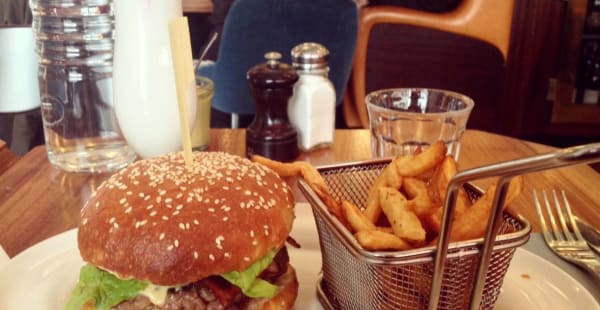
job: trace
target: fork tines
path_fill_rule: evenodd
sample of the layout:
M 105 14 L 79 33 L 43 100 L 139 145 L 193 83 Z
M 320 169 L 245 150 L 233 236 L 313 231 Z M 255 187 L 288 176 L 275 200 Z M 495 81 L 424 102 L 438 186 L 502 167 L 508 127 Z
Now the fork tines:
M 554 208 L 553 209 L 545 191 L 542 191 L 542 195 L 545 207 L 545 212 L 550 222 L 551 227 L 549 228 L 544 218 L 544 213 L 542 209 L 535 190 L 533 192 L 535 205 L 544 235 L 551 232 L 556 236 L 553 239 L 560 241 L 585 242 L 576 223 L 564 190 L 561 190 L 562 204 L 558 197 L 556 190 L 552 190 L 552 195 Z M 554 214 L 556 214 L 561 227 L 559 228 L 556 220 Z

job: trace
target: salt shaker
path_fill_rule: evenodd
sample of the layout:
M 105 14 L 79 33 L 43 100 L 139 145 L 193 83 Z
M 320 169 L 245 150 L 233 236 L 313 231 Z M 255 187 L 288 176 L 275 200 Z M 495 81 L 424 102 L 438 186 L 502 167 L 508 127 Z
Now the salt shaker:
M 288 102 L 293 92 L 293 87 L 299 77 L 290 65 L 280 62 L 281 54 L 276 52 L 265 53 L 266 62 L 255 66 L 247 72 L 247 77 L 256 108 L 256 112 L 252 123 L 248 126 L 246 135 L 247 151 L 248 157 L 256 154 L 280 161 L 293 161 L 299 154 L 297 138 L 297 132 L 289 121 L 287 111 Z
M 299 136 L 299 146 L 303 151 L 329 145 L 333 142 L 333 138 L 335 126 L 335 106 L 336 98 L 334 86 L 328 78 L 328 59 L 329 51 L 323 46 L 317 43 L 308 42 L 295 46 L 291 52 L 293 67 L 299 75 L 299 79 L 293 89 L 293 96 L 290 100 L 288 114 L 291 122 L 298 132 Z

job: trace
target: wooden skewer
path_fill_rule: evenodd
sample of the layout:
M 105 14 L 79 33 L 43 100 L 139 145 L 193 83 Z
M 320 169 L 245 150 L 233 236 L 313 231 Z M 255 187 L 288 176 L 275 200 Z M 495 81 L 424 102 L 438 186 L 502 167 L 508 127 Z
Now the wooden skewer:
M 190 168 L 192 164 L 192 150 L 190 132 L 190 128 L 188 120 L 188 112 L 185 105 L 191 100 L 196 100 L 195 86 L 195 78 L 193 70 L 193 66 L 190 37 L 188 25 L 187 17 L 176 17 L 171 20 L 169 24 L 170 41 L 176 84 L 178 105 L 181 125 L 181 130 L 184 158 L 187 167 Z M 194 108 L 196 104 L 194 101 Z

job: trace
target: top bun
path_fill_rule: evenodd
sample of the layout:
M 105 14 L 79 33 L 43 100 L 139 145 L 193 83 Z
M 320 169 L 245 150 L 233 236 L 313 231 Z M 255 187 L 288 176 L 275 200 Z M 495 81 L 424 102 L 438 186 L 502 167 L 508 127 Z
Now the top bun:
M 193 156 L 193 166 L 187 169 L 182 153 L 173 153 L 138 161 L 110 177 L 91 197 L 81 211 L 78 235 L 78 244 L 82 258 L 89 263 L 114 274 L 123 279 L 147 280 L 156 285 L 185 285 L 209 276 L 244 270 L 269 251 L 283 246 L 291 229 L 294 216 L 294 200 L 290 188 L 278 175 L 268 168 L 244 158 L 224 153 L 206 152 L 196 152 Z

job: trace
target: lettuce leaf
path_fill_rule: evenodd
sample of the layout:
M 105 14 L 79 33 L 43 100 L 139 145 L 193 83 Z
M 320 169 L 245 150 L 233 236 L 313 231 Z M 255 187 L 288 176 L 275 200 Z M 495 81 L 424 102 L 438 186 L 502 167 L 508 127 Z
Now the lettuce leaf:
M 97 310 L 102 310 L 107 309 L 125 300 L 131 299 L 136 297 L 138 293 L 146 287 L 148 283 L 135 280 L 122 280 L 107 272 L 101 270 L 91 265 L 87 264 L 81 268 L 79 280 L 64 308 L 66 310 L 80 310 L 86 302 L 92 301 Z
M 257 278 L 260 273 L 268 267 L 272 262 L 277 252 L 276 250 L 272 250 L 266 255 L 257 261 L 244 271 L 235 271 L 221 275 L 229 282 L 239 287 L 245 295 L 254 298 L 271 298 L 276 294 L 277 286 L 261 279 Z
M 79 280 L 63 310 L 80 310 L 87 302 L 92 301 L 97 310 L 102 310 L 109 309 L 123 301 L 135 298 L 150 282 L 141 282 L 133 279 L 129 280 L 122 280 L 111 274 L 101 270 L 91 265 L 87 264 L 81 268 Z M 257 278 L 272 262 L 278 251 L 272 250 L 265 256 L 254 263 L 244 271 L 235 271 L 222 275 L 228 282 L 239 287 L 245 295 L 254 298 L 271 298 L 276 294 L 277 286 L 261 279 Z

